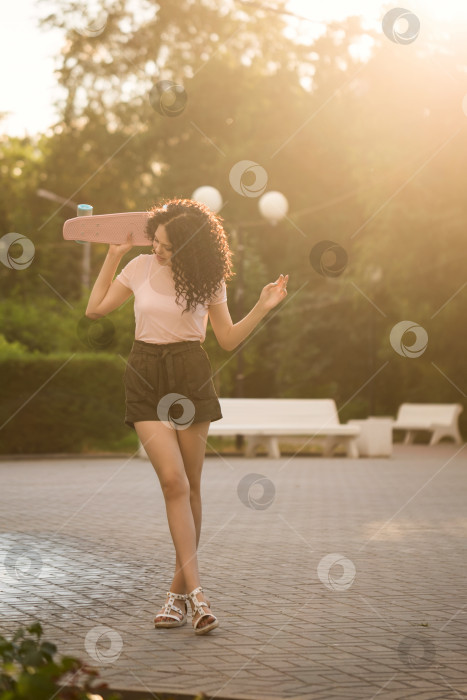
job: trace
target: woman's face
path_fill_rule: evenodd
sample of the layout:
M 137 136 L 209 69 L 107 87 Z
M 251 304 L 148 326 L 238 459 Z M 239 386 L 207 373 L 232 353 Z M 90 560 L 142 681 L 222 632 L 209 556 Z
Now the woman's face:
M 165 228 L 161 223 L 155 232 L 153 240 L 153 250 L 157 257 L 158 262 L 162 265 L 171 265 L 171 260 L 173 248 L 169 241 Z

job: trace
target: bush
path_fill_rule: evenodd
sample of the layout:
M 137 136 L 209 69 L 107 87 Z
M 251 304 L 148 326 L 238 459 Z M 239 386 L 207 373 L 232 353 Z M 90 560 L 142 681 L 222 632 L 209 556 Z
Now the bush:
M 123 695 L 108 688 L 108 684 L 98 678 L 99 674 L 98 670 L 83 663 L 80 659 L 70 656 L 55 657 L 58 649 L 54 643 L 41 640 L 43 628 L 38 620 L 26 629 L 20 627 L 9 640 L 0 634 L 0 700 L 103 700 L 100 692 L 105 692 L 105 700 L 123 700 L 128 694 L 123 690 Z M 163 693 L 156 696 L 170 700 L 176 700 L 177 695 Z M 208 700 L 203 692 L 193 696 L 193 700 Z M 151 698 L 157 697 L 151 693 Z
M 59 659 L 55 659 L 57 648 L 55 644 L 41 640 L 43 631 L 40 623 L 36 622 L 25 630 L 21 627 L 10 640 L 0 635 L 0 660 L 1 664 L 0 681 L 0 700 L 49 700 L 53 697 L 57 700 L 85 700 L 102 698 L 95 693 L 108 687 L 107 683 L 101 681 L 98 685 L 94 685 L 99 673 L 96 669 L 87 666 L 79 659 L 69 656 L 64 656 Z M 119 694 L 108 695 L 108 700 L 122 700 Z M 66 686 L 67 680 L 72 680 L 80 685 Z
M 29 354 L 29 351 L 27 347 L 21 343 L 16 341 L 9 342 L 2 333 L 0 335 L 0 357 L 3 359 L 7 359 L 19 357 Z
M 7 454 L 23 454 L 67 452 L 79 453 L 91 445 L 95 448 L 103 448 L 113 441 L 124 439 L 131 430 L 124 424 L 125 398 L 123 379 L 126 358 L 109 353 L 87 354 L 34 355 L 21 353 L 16 356 L 8 356 L 0 359 L 0 374 L 2 378 L 2 401 L 0 405 L 0 424 L 2 428 L 2 453 Z

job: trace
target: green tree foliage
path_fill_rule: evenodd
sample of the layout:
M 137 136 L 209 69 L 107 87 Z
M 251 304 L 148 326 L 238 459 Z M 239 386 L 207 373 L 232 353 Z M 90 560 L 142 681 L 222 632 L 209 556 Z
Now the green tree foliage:
M 260 331 L 245 342 L 248 395 L 333 396 L 343 416 L 393 412 L 402 400 L 464 402 L 467 383 L 465 364 L 465 243 L 466 208 L 463 181 L 466 140 L 463 73 L 467 60 L 461 34 L 453 30 L 450 39 L 426 30 L 409 46 L 396 45 L 381 34 L 363 28 L 357 17 L 329 25 L 320 38 L 299 41 L 284 31 L 285 17 L 245 3 L 179 0 L 102 2 L 101 13 L 108 13 L 104 32 L 87 37 L 81 28 L 93 19 L 79 2 L 46 0 L 43 27 L 61 27 L 65 33 L 63 51 L 57 59 L 57 77 L 64 90 L 60 121 L 35 143 L 3 138 L 2 147 L 7 188 L 0 195 L 0 216 L 4 230 L 18 230 L 37 242 L 37 263 L 26 271 L 0 270 L 0 287 L 5 296 L 40 308 L 43 299 L 61 296 L 81 309 L 89 292 L 81 287 L 79 244 L 62 241 L 61 227 L 71 212 L 35 197 L 37 185 L 77 200 L 92 203 L 96 213 L 146 209 L 163 196 L 188 196 L 203 183 L 220 189 L 226 203 L 221 212 L 229 235 L 234 225 L 243 220 L 245 251 L 245 314 L 255 302 L 263 285 L 289 272 L 288 298 L 267 316 Z M 257 198 L 240 196 L 229 184 L 231 166 L 243 159 L 256 161 L 268 171 L 268 188 L 284 192 L 290 204 L 289 216 L 276 226 L 258 225 Z M 388 343 L 391 327 L 406 318 L 422 325 L 429 334 L 428 350 L 416 360 L 398 356 Z M 309 253 L 322 240 L 332 240 L 345 249 L 349 261 L 341 276 L 321 275 L 310 266 Z M 177 117 L 162 116 L 151 105 L 150 92 L 159 80 L 172 80 L 186 89 L 187 105 Z M 38 346 L 12 325 L 5 332 L 6 341 Z M 92 252 L 95 280 L 107 247 L 95 245 Z M 236 322 L 237 278 L 228 286 L 229 306 Z M 223 394 L 231 393 L 234 361 L 224 368 Z M 372 51 L 366 59 L 358 58 L 354 48 L 366 41 Z M 122 342 L 130 342 L 130 306 L 118 313 L 129 318 Z M 231 235 L 235 263 L 240 254 Z M 62 301 L 63 318 L 71 313 Z M 13 174 L 22 160 L 21 176 Z M 207 346 L 216 347 L 210 334 Z

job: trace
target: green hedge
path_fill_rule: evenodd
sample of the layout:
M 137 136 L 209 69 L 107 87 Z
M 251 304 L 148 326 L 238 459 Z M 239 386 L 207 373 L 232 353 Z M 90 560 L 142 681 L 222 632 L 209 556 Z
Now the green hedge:
M 0 357 L 0 374 L 2 378 L 2 400 L 0 404 L 0 442 L 2 454 L 14 454 L 70 452 L 79 453 L 86 450 L 88 446 L 101 447 L 126 438 L 132 430 L 124 424 L 125 400 L 123 377 L 126 362 L 119 355 L 106 353 L 63 353 L 48 355 L 19 355 L 12 357 L 2 353 Z

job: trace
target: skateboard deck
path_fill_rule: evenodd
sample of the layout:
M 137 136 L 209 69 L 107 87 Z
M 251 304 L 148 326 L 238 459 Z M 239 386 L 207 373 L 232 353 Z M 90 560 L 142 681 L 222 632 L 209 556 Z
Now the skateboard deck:
M 126 243 L 127 233 L 133 232 L 132 243 L 136 246 L 151 246 L 151 241 L 145 236 L 145 229 L 149 214 L 145 212 L 126 212 L 100 215 L 80 216 L 68 220 L 64 223 L 63 232 L 63 238 L 67 240 L 89 241 L 98 243 L 117 244 Z

